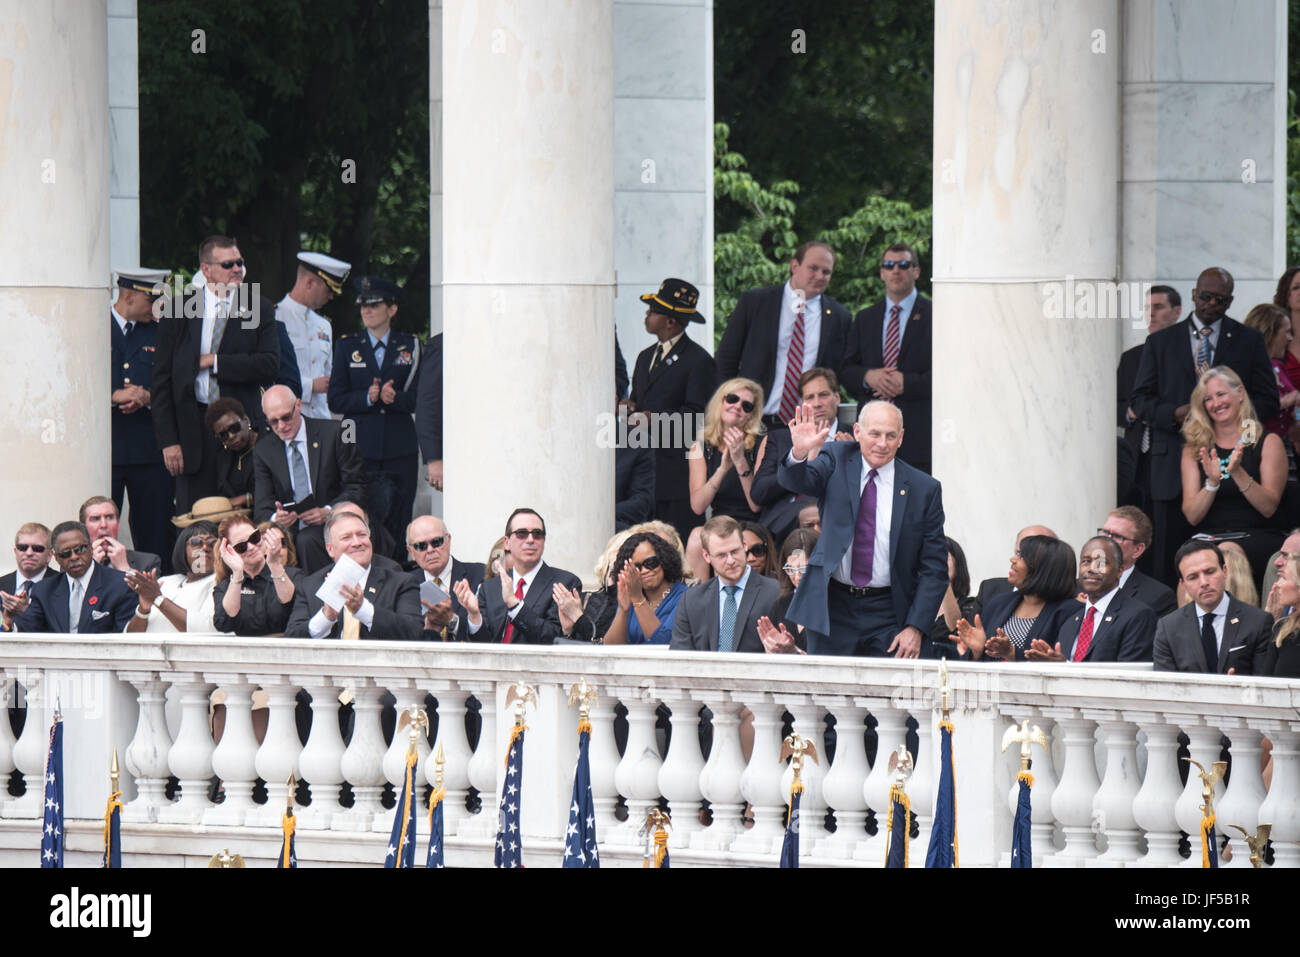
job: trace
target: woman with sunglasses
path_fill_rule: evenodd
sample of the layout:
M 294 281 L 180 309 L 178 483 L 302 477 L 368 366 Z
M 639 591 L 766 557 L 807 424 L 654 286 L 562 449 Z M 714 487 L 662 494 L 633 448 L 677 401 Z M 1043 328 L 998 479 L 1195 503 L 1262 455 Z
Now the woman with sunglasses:
M 254 496 L 254 469 L 252 453 L 260 434 L 253 427 L 244 407 L 236 398 L 222 397 L 210 403 L 204 418 L 206 428 L 214 434 L 222 448 L 216 460 L 217 493 L 230 499 L 233 506 L 252 509 Z
M 603 640 L 605 644 L 668 644 L 671 639 L 678 602 L 687 589 L 682 580 L 682 567 L 680 555 L 674 547 L 658 536 L 648 533 L 637 533 L 629 536 L 620 548 L 614 564 L 617 593 L 618 609 Z
M 232 632 L 238 636 L 257 637 L 282 634 L 292 611 L 298 570 L 284 566 L 283 533 L 276 527 L 262 533 L 246 516 L 234 516 L 223 521 L 219 530 L 217 581 L 214 590 L 214 623 L 218 630 Z
M 794 636 L 797 648 L 806 651 L 807 640 L 804 626 L 787 618 L 786 613 L 800 583 L 809 558 L 815 548 L 819 533 L 810 529 L 799 528 L 788 534 L 782 545 L 777 577 L 780 587 L 780 595 L 769 618 L 777 626 L 783 625 L 788 633 Z
M 770 578 L 779 579 L 775 541 L 770 533 L 764 526 L 752 521 L 741 521 L 742 543 L 745 549 L 746 563 L 757 573 Z
M 193 523 L 179 533 L 172 557 L 172 567 L 188 571 L 159 578 L 132 570 L 126 574 L 126 583 L 138 596 L 139 604 L 136 614 L 126 626 L 126 633 L 169 633 L 182 632 L 211 633 L 217 630 L 213 623 L 213 593 L 214 583 L 213 562 L 218 529 L 215 523 L 206 520 Z
M 761 510 L 750 497 L 762 434 L 763 389 L 757 382 L 743 378 L 733 378 L 723 383 L 709 401 L 700 437 L 688 453 L 691 509 L 697 515 L 704 515 L 711 506 L 713 516 L 726 515 L 741 520 L 753 519 Z

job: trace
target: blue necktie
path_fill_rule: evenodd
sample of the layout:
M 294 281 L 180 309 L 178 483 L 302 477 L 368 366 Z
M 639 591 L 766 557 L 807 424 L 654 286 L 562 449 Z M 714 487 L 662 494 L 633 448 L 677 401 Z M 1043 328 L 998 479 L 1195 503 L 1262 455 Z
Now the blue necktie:
M 1199 368 L 1204 369 L 1209 368 L 1212 359 L 1209 331 L 1209 326 L 1202 326 L 1199 333 L 1201 337 L 1201 341 L 1198 349 L 1197 358 L 1197 364 Z
M 726 596 L 723 605 L 721 617 L 718 647 L 718 652 L 732 652 L 734 648 L 734 629 L 737 612 L 737 603 L 734 595 L 738 589 L 739 585 L 725 585 L 724 589 Z

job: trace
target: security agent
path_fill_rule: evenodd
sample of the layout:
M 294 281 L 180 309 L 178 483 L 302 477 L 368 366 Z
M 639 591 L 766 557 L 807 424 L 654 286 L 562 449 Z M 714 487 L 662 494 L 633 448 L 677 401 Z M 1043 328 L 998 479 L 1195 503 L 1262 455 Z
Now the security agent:
M 327 396 L 333 356 L 332 328 L 329 320 L 317 312 L 340 294 L 351 268 L 349 263 L 320 253 L 301 251 L 297 258 L 298 264 L 294 286 L 276 306 L 276 320 L 285 326 L 299 369 L 303 416 L 310 418 L 324 419 L 331 418 Z
M 342 338 L 336 343 L 328 394 L 331 411 L 355 422 L 356 439 L 369 483 L 368 505 L 371 515 L 391 534 L 393 542 L 401 542 L 412 513 L 418 467 L 418 445 L 413 417 L 417 398 L 421 350 L 415 335 L 391 329 L 403 292 L 396 284 L 375 276 L 360 276 L 353 281 L 365 331 Z
M 133 268 L 117 270 L 118 297 L 111 310 L 111 366 L 112 500 L 120 513 L 124 498 L 129 495 L 131 536 L 138 550 L 163 555 L 167 550 L 172 482 L 156 440 L 151 405 L 151 394 L 158 328 L 153 311 L 154 302 L 162 296 L 170 274 L 165 270 Z

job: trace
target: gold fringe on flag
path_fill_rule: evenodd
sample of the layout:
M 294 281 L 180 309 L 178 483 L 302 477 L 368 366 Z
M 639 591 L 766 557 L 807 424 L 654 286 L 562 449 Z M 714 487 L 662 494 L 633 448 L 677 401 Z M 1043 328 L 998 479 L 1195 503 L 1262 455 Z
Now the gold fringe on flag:
M 1216 822 L 1216 816 L 1212 813 L 1203 814 L 1200 828 L 1202 849 L 1202 868 L 1207 868 L 1211 867 L 1210 858 L 1211 853 L 1209 832 L 1214 829 Z
M 413 747 L 409 748 L 406 755 L 406 770 L 404 778 L 403 794 L 398 799 L 403 811 L 399 848 L 395 864 L 398 869 L 402 866 L 402 854 L 400 850 L 405 846 L 407 838 L 407 831 L 410 820 L 410 809 L 406 802 L 412 791 L 412 779 L 418 756 Z
M 1034 782 L 1032 774 L 1028 771 L 1020 771 L 1017 775 L 1017 781 L 1022 782 L 1032 788 Z
M 105 852 L 107 853 L 109 846 L 111 827 L 111 817 L 114 810 L 121 812 L 123 807 L 121 802 L 122 792 L 118 791 L 113 791 L 108 800 L 106 809 L 104 829 L 104 844 Z
M 435 808 L 442 802 L 445 796 L 445 788 L 436 788 L 431 795 L 429 805 L 429 814 L 430 828 L 432 828 L 433 813 Z
M 523 734 L 527 729 L 526 724 L 518 723 L 512 726 L 508 744 L 506 757 L 504 762 L 504 766 L 509 767 L 509 756 L 510 750 L 519 736 Z
M 790 795 L 790 800 L 787 805 L 787 817 L 786 826 L 789 827 L 792 813 L 794 797 L 798 794 L 804 793 L 804 786 L 801 780 L 796 778 L 792 784 Z
M 952 744 L 952 736 L 956 729 L 951 721 L 945 719 L 939 723 L 939 730 L 948 732 L 950 744 L 949 748 L 950 770 L 953 782 L 953 825 L 953 865 L 954 869 L 959 867 L 957 828 L 958 815 L 955 794 L 955 783 L 956 779 L 955 766 L 955 753 Z
M 592 727 L 589 721 L 584 719 L 579 722 L 577 730 L 580 736 L 585 731 L 588 735 L 592 735 Z
M 668 850 L 667 846 L 668 838 L 667 831 L 661 827 L 656 830 L 654 837 L 654 843 L 655 847 L 654 856 L 654 868 L 662 868 L 662 864 Z
M 282 815 L 283 849 L 281 868 L 290 868 L 290 858 L 291 840 L 296 828 L 296 819 L 289 810 Z
M 889 809 L 887 817 L 886 833 L 891 839 L 893 834 L 892 824 L 894 813 L 895 803 L 901 804 L 904 812 L 905 821 L 904 828 L 904 868 L 909 867 L 910 837 L 910 799 L 905 792 L 894 785 L 889 792 Z M 885 858 L 888 863 L 888 851 Z

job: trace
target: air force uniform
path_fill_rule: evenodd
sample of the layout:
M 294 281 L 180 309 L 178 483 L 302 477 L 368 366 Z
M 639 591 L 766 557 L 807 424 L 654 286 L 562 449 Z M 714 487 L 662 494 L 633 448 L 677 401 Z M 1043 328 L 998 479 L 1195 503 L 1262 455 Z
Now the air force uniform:
M 277 304 L 276 319 L 285 326 L 296 357 L 301 379 L 302 412 L 307 417 L 321 419 L 331 418 L 328 393 L 313 393 L 313 380 L 318 377 L 331 375 L 333 360 L 332 328 L 328 319 L 287 295 Z M 322 254 L 303 251 L 298 256 L 299 265 L 321 278 L 335 295 L 339 295 L 351 267 L 349 263 Z

